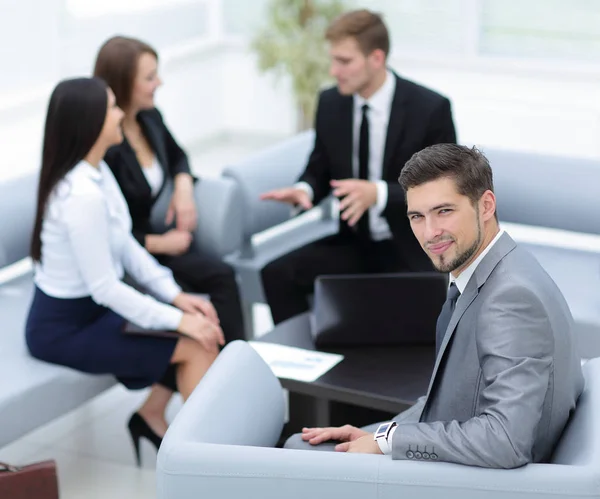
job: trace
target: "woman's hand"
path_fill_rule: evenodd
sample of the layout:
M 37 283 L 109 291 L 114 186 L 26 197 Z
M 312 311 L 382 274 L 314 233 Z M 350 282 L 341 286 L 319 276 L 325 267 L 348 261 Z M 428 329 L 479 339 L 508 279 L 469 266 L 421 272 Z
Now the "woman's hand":
M 175 176 L 175 185 L 173 194 L 166 214 L 165 223 L 170 226 L 175 220 L 177 229 L 183 231 L 192 232 L 196 229 L 197 221 L 197 214 L 194 197 L 194 193 L 193 180 L 190 174 L 182 173 Z
M 178 328 L 177 329 L 179 332 L 195 340 L 203 346 L 208 352 L 218 352 L 218 346 L 225 344 L 223 333 L 219 326 L 200 313 L 184 313 Z
M 163 234 L 150 234 L 145 237 L 145 246 L 149 253 L 154 254 L 165 254 L 173 256 L 178 256 L 187 252 L 193 239 L 191 233 L 189 232 L 176 229 L 172 229 Z
M 220 323 L 217 313 L 211 302 L 200 297 L 185 293 L 181 293 L 173 300 L 172 304 L 181 310 L 185 312 L 194 314 L 200 312 L 217 325 Z

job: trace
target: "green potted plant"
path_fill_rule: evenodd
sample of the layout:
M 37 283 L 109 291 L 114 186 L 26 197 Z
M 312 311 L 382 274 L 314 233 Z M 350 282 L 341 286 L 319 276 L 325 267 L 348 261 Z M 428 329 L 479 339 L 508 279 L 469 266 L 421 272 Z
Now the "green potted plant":
M 331 21 L 346 10 L 344 0 L 271 0 L 267 5 L 268 13 L 266 22 L 251 43 L 251 48 L 257 53 L 259 69 L 263 72 L 273 72 L 277 77 L 290 76 L 298 113 L 298 130 L 310 129 L 313 124 L 318 92 L 329 79 L 329 62 L 324 34 Z

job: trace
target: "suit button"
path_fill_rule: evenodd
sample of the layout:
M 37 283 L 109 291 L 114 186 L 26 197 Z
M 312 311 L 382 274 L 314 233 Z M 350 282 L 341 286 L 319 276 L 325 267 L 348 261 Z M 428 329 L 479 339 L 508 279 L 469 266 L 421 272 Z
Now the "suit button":
M 431 452 L 430 457 L 432 460 L 436 460 L 438 459 L 438 455 L 434 453 L 432 453 Z
M 422 459 L 422 453 L 418 451 L 413 455 L 415 455 L 415 459 L 419 460 Z
M 430 454 L 426 452 L 423 452 L 422 454 L 422 458 L 425 460 L 429 460 L 430 458 Z
M 407 451 L 406 455 L 408 459 L 413 459 L 414 457 L 414 453 L 411 451 Z

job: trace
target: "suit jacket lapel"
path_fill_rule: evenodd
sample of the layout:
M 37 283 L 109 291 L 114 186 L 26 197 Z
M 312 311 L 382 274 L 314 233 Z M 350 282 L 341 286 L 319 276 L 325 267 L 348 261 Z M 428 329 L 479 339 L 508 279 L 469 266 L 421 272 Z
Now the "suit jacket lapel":
M 168 175 L 168 160 L 164 142 L 161 138 L 160 131 L 154 122 L 146 117 L 146 113 L 142 112 L 138 116 L 138 120 L 144 134 L 156 156 L 159 163 L 165 172 L 165 175 Z
M 456 303 L 456 307 L 449 323 L 436 360 L 428 389 L 427 396 L 429 398 L 439 367 L 449 343 L 462 316 L 478 295 L 479 289 L 483 286 L 494 269 L 502 259 L 516 247 L 516 244 L 508 234 L 504 233 L 479 264 L 476 269 L 474 274 L 469 281 L 465 290 Z
M 120 146 L 122 153 L 122 157 L 126 167 L 128 169 L 135 184 L 143 189 L 147 190 L 147 194 L 150 195 L 151 189 L 139 163 L 135 152 L 125 137 L 124 136 L 122 146 Z
M 403 131 L 403 127 L 405 116 L 405 108 L 403 103 L 405 95 L 401 88 L 403 80 L 394 73 L 396 80 L 396 86 L 391 106 L 386 138 L 382 170 L 382 180 L 387 178 L 389 166 L 393 158 L 393 155 Z

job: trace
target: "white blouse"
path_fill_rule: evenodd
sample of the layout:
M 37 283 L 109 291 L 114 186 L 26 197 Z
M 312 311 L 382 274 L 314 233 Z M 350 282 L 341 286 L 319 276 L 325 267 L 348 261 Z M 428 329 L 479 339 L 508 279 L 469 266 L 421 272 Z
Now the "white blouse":
M 160 191 L 163 185 L 164 179 L 164 172 L 155 155 L 152 164 L 148 167 L 142 167 L 143 173 L 151 189 L 151 193 L 153 197 L 156 197 Z
M 108 166 L 102 161 L 98 169 L 83 160 L 61 180 L 48 200 L 41 234 L 42 248 L 41 261 L 35 265 L 35 283 L 47 295 L 59 298 L 77 298 L 89 296 L 98 304 L 105 306 L 135 324 L 148 328 L 176 330 L 184 312 L 168 304 L 181 292 L 181 288 L 177 285 L 170 270 L 160 265 L 135 239 L 131 233 L 132 223 L 126 202 L 114 177 Z M 140 292 L 121 281 L 126 270 L 136 281 L 161 301 Z

